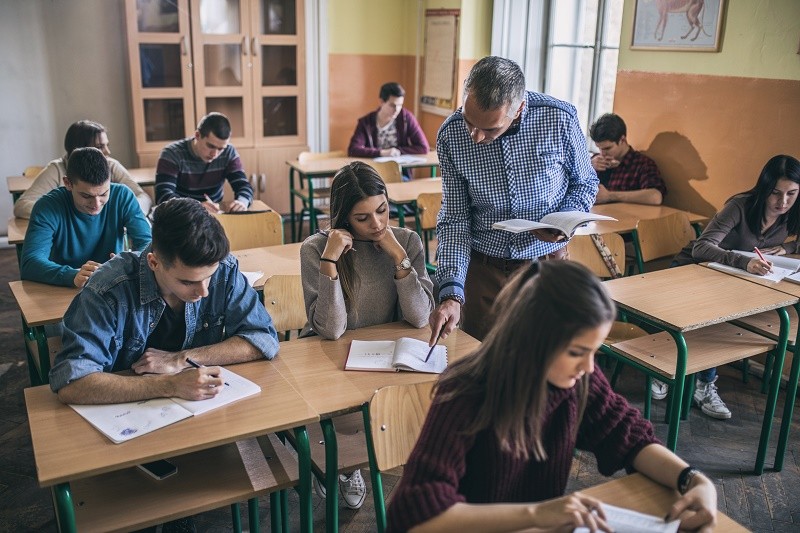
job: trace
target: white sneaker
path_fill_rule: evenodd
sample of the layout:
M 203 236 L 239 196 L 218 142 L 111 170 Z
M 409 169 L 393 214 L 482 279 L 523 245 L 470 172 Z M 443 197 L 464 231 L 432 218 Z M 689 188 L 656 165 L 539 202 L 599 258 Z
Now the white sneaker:
M 355 470 L 349 477 L 343 475 L 339 475 L 339 485 L 340 491 L 344 499 L 346 506 L 351 509 L 359 509 L 364 503 L 366 496 L 366 486 L 360 470 Z
M 657 400 L 662 400 L 666 398 L 668 394 L 669 389 L 667 384 L 661 381 L 656 379 L 652 379 L 651 386 L 651 395 L 652 399 Z
M 317 477 L 317 476 L 312 474 L 312 486 L 314 491 L 320 499 L 326 499 L 326 487 Z
M 717 379 L 716 376 L 713 381 L 708 383 L 704 382 L 699 379 L 696 382 L 696 386 L 693 398 L 695 404 L 699 406 L 704 414 L 713 418 L 723 420 L 731 418 L 731 413 L 718 394 L 715 383 Z

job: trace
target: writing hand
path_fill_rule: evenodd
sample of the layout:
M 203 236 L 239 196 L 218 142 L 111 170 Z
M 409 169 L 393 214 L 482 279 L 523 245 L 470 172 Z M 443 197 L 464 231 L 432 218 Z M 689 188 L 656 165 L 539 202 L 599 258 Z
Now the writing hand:
M 78 272 L 75 276 L 73 281 L 74 287 L 82 288 L 93 274 L 101 265 L 101 264 L 91 260 L 82 265 Z
M 536 504 L 533 515 L 533 527 L 549 530 L 569 526 L 569 531 L 582 526 L 587 528 L 591 531 L 599 531 L 612 532 L 613 530 L 606 522 L 606 517 L 599 500 L 583 495 L 580 491 L 572 494 L 551 500 Z
M 446 339 L 451 332 L 456 328 L 460 320 L 461 312 L 461 305 L 458 301 L 451 299 L 443 300 L 434 310 L 429 317 L 429 322 L 431 329 L 431 337 L 429 341 L 429 346 L 433 346 L 439 338 Z
M 210 197 L 205 193 L 205 201 L 202 202 L 203 207 L 211 214 L 217 214 L 221 212 L 219 204 L 212 201 Z
M 746 270 L 751 273 L 762 276 L 768 274 L 772 269 L 772 264 L 768 261 L 761 260 L 760 258 L 754 257 L 748 262 Z
M 713 531 L 716 525 L 717 505 L 717 497 L 716 490 L 712 482 L 703 476 L 697 475 L 692 481 L 693 485 L 678 501 L 674 503 L 666 517 L 667 521 L 680 519 L 680 531 L 697 531 L 708 532 Z
M 242 202 L 238 200 L 233 200 L 228 207 L 227 212 L 240 212 L 247 211 L 249 207 Z
M 552 229 L 536 229 L 529 232 L 537 239 L 546 242 L 554 243 L 557 242 L 566 241 L 567 237 L 564 233 L 558 230 Z
M 188 367 L 185 361 L 185 357 L 179 352 L 170 352 L 153 348 L 147 348 L 140 358 L 130 368 L 137 374 L 153 373 L 160 374 L 176 374 Z
M 173 388 L 172 395 L 184 399 L 197 401 L 212 398 L 219 393 L 224 385 L 224 380 L 219 376 L 221 371 L 220 367 L 216 366 L 210 367 L 190 368 L 171 376 L 171 383 Z

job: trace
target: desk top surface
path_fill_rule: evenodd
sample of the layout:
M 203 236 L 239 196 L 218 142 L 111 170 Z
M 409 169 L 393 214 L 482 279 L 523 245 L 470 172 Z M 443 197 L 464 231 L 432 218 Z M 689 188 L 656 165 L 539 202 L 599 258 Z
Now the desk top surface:
M 580 491 L 581 493 L 597 498 L 605 503 L 660 517 L 665 516 L 674 502 L 678 499 L 679 495 L 676 491 L 667 488 L 640 474 L 636 473 L 622 478 L 612 480 Z M 723 513 L 718 512 L 716 530 L 722 532 L 744 532 L 748 530 Z
M 9 244 L 23 244 L 25 236 L 29 223 L 28 219 L 14 217 L 10 217 L 8 221 L 7 230 L 8 240 Z
M 620 278 L 603 282 L 611 296 L 621 308 L 649 318 L 658 324 L 672 330 L 687 331 L 798 303 L 798 297 L 794 296 L 698 265 L 687 265 L 680 267 Z
M 127 170 L 132 179 L 140 185 L 145 186 L 155 184 L 155 175 L 156 171 L 155 167 L 146 167 L 142 168 L 131 168 Z M 14 176 L 7 176 L 7 182 L 8 188 L 10 193 L 23 193 L 29 188 L 36 177 Z
M 592 213 L 610 216 L 617 219 L 617 222 L 611 221 L 593 222 L 578 231 L 579 234 L 598 233 L 628 233 L 634 230 L 638 221 L 642 219 L 656 219 L 682 210 L 667 206 L 657 206 L 626 203 L 597 204 L 590 209 Z M 691 223 L 695 223 L 707 221 L 708 217 L 698 214 L 685 211 Z
M 300 275 L 300 249 L 303 242 L 280 245 L 231 251 L 239 261 L 239 269 L 245 271 L 261 271 L 265 274 L 254 284 L 254 288 L 261 289 L 268 278 L 277 275 Z
M 369 158 L 345 157 L 330 158 L 313 160 L 302 163 L 298 160 L 292 160 L 286 161 L 287 165 L 300 173 L 307 176 L 312 175 L 331 176 L 342 167 L 354 161 L 361 161 L 369 164 L 374 160 Z M 400 164 L 402 168 L 430 167 L 439 165 L 438 155 L 434 150 L 426 154 L 409 154 L 410 156 L 418 159 L 417 162 Z
M 263 390 L 258 394 L 203 414 L 189 418 L 153 432 L 120 444 L 114 444 L 68 406 L 61 403 L 47 385 L 25 389 L 25 398 L 39 482 L 44 486 L 86 477 L 135 465 L 144 462 L 167 458 L 273 432 L 308 424 L 318 420 L 318 416 L 299 394 L 279 373 L 272 362 L 257 361 L 228 367 L 233 371 L 259 384 Z
M 351 340 L 395 340 L 401 337 L 410 337 L 427 341 L 431 335 L 428 327 L 417 329 L 401 322 L 397 322 L 348 331 L 339 339 L 334 341 L 313 337 L 281 343 L 280 355 L 274 362 L 281 373 L 303 396 L 308 403 L 324 418 L 355 410 L 370 399 L 375 391 L 384 386 L 416 383 L 437 380 L 439 375 L 414 372 L 390 372 L 344 371 Z M 446 345 L 450 364 L 471 352 L 479 346 L 480 342 L 460 330 L 456 331 L 440 343 Z
M 439 178 L 424 178 L 405 182 L 391 183 L 386 183 L 387 195 L 390 202 L 399 203 L 407 203 L 415 201 L 420 194 L 425 193 L 442 193 L 442 180 Z

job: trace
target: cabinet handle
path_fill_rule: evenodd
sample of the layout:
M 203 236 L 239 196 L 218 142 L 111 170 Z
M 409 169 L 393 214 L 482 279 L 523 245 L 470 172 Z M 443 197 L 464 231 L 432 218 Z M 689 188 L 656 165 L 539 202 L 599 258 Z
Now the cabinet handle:
M 260 176 L 259 187 L 260 192 L 262 193 L 266 192 L 266 175 L 262 173 Z
M 188 42 L 187 37 L 188 36 L 184 35 L 181 37 L 181 41 L 182 55 L 187 56 L 188 54 Z
M 248 37 L 244 36 L 242 38 L 242 44 L 241 46 L 242 50 L 242 54 L 243 56 L 247 56 L 248 55 L 247 46 L 247 38 Z
M 258 50 L 259 46 L 258 39 L 257 37 L 253 37 L 251 40 L 251 54 L 255 57 L 259 56 L 258 55 Z

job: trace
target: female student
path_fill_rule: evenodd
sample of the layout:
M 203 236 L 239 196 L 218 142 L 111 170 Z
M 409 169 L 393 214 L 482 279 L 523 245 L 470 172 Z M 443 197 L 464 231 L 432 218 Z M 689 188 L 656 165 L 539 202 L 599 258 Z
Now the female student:
M 331 214 L 329 231 L 315 234 L 306 239 L 301 248 L 301 273 L 308 324 L 305 328 L 327 339 L 337 339 L 347 330 L 400 320 L 404 320 L 416 328 L 426 326 L 434 304 L 432 291 L 433 285 L 426 271 L 421 239 L 416 233 L 408 229 L 389 226 L 389 206 L 384 182 L 372 167 L 362 162 L 354 162 L 339 170 L 332 181 L 330 205 Z M 357 469 L 351 477 L 340 476 L 340 486 L 348 507 L 359 508 L 363 503 L 366 493 L 362 474 Z
M 800 247 L 797 241 L 786 243 L 787 237 L 796 237 L 800 232 L 800 205 L 796 202 L 800 187 L 800 161 L 787 155 L 776 155 L 767 162 L 753 188 L 730 198 L 719 213 L 715 215 L 698 239 L 688 244 L 673 260 L 673 267 L 698 262 L 718 262 L 760 275 L 768 273 L 771 268 L 769 262 L 743 255 L 736 250 L 753 252 L 757 248 L 764 254 L 779 255 L 799 253 Z M 730 419 L 731 413 L 718 394 L 716 386 L 716 367 L 698 373 L 694 401 L 706 415 L 718 419 Z
M 152 204 L 152 199 L 130 176 L 126 169 L 116 160 L 110 157 L 109 141 L 105 127 L 99 123 L 87 120 L 82 120 L 71 124 L 65 135 L 64 144 L 66 152 L 64 156 L 50 162 L 38 175 L 33 183 L 20 197 L 14 205 L 14 216 L 29 219 L 34 205 L 38 199 L 52 190 L 64 185 L 63 179 L 66 175 L 67 161 L 72 151 L 78 148 L 91 147 L 98 148 L 106 156 L 109 166 L 111 181 L 125 185 L 132 190 L 143 212 L 147 214 Z
M 388 524 L 391 531 L 514 531 L 524 529 L 554 529 L 584 525 L 593 530 L 609 531 L 599 500 L 576 493 L 563 497 L 575 447 L 595 454 L 600 472 L 608 476 L 622 468 L 635 470 L 661 484 L 679 490 L 683 496 L 670 508 L 669 519 L 681 518 L 681 528 L 709 530 L 716 522 L 716 494 L 713 482 L 656 442 L 652 426 L 621 396 L 612 391 L 602 372 L 594 372 L 594 353 L 607 334 L 615 317 L 615 307 L 600 282 L 579 264 L 563 261 L 534 263 L 518 272 L 501 292 L 493 308 L 495 325 L 475 353 L 456 362 L 442 375 L 422 431 L 389 504 Z

